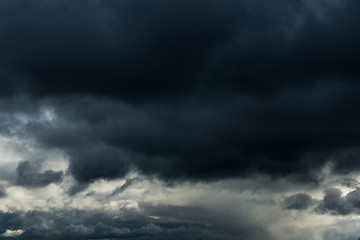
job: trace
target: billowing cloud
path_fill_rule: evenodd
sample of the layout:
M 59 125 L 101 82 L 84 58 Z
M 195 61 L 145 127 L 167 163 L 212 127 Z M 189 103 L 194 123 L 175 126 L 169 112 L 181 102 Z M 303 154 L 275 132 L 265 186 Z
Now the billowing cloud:
M 357 225 L 350 221 L 341 222 L 342 231 L 332 227 L 344 217 L 357 217 L 359 211 L 360 133 L 358 103 L 360 99 L 360 72 L 357 59 L 360 54 L 360 3 L 356 0 L 305 0 L 295 1 L 227 0 L 171 1 L 159 0 L 141 1 L 137 0 L 105 1 L 38 0 L 32 1 L 6 0 L 0 2 L 0 74 L 0 214 L 2 237 L 18 237 L 31 239 L 116 239 L 122 238 L 183 239 L 311 239 L 347 239 L 356 235 L 344 233 L 343 229 Z
M 304 210 L 308 208 L 313 204 L 313 200 L 311 196 L 305 193 L 299 193 L 285 198 L 283 204 L 284 204 L 284 208 L 287 209 Z
M 322 213 L 341 215 L 354 214 L 359 214 L 360 210 L 360 188 L 357 188 L 344 196 L 342 196 L 342 191 L 338 189 L 334 188 L 333 188 L 325 190 L 325 195 L 323 199 L 323 200 L 319 205 L 316 210 Z
M 6 238 L 9 237 L 17 237 L 23 234 L 25 231 L 21 229 L 17 230 L 10 230 L 8 229 L 1 235 Z
M 17 184 L 24 186 L 31 187 L 40 187 L 48 185 L 48 184 L 57 182 L 61 181 L 63 173 L 61 172 L 55 172 L 51 170 L 48 170 L 42 173 L 38 172 L 38 166 L 34 165 L 29 161 L 25 161 L 18 164 L 17 171 L 18 174 L 17 179 Z
M 157 176 L 170 180 L 189 179 L 204 180 L 243 176 L 259 172 L 276 176 L 291 175 L 307 181 L 317 181 L 316 173 L 326 162 L 333 161 L 335 171 L 345 173 L 359 169 L 352 159 L 358 156 L 358 138 L 359 130 L 356 126 L 359 119 L 356 103 L 359 99 L 358 69 L 353 62 L 357 53 L 357 22 L 359 5 L 355 0 L 311 3 L 307 1 L 267 4 L 260 1 L 228 1 L 224 2 L 216 1 L 170 3 L 165 1 L 142 3 L 135 1 L 99 1 L 76 3 L 69 1 L 37 1 L 24 7 L 17 1 L 1 3 L 3 8 L 1 34 L 8 36 L 0 42 L 2 48 L 5 88 L 2 99 L 21 94 L 34 99 L 20 105 L 29 115 L 12 115 L 17 121 L 26 125 L 26 129 L 36 140 L 50 147 L 63 150 L 70 155 L 71 163 L 70 171 L 79 182 L 88 182 L 100 178 L 112 178 L 123 177 L 134 168 L 145 174 Z M 31 115 L 46 104 L 57 113 L 54 124 L 35 120 Z M 12 128 L 10 120 L 4 128 Z

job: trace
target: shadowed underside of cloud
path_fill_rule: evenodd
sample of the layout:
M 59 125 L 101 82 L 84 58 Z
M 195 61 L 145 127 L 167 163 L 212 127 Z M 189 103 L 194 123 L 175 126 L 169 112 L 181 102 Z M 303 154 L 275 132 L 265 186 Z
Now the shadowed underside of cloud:
M 0 198 L 3 198 L 7 196 L 5 188 L 3 185 L 0 185 Z
M 27 187 L 42 187 L 47 185 L 51 183 L 56 183 L 61 181 L 62 179 L 63 173 L 61 172 L 55 172 L 51 170 L 48 170 L 42 173 L 38 172 L 39 171 L 38 166 L 37 166 L 33 164 L 29 161 L 25 161 L 18 164 L 17 171 L 18 174 L 16 182 L 19 185 Z
M 292 210 L 290 209 L 299 210 L 304 210 L 308 208 L 313 204 L 313 200 L 310 195 L 309 195 L 305 193 L 299 193 L 288 197 L 284 199 L 283 204 L 285 209 Z
M 360 197 L 356 175 L 360 170 L 360 114 L 358 104 L 360 100 L 360 71 L 358 60 L 360 53 L 360 2 L 356 0 L 301 0 L 297 1 L 227 0 L 170 1 L 164 0 L 109 0 L 105 1 L 37 0 L 32 1 L 4 0 L 0 2 L 0 79 L 0 135 L 5 139 L 0 154 L 2 172 L 13 171 L 0 176 L 0 209 L 8 212 L 0 212 L 0 236 L 27 239 L 117 239 L 191 240 L 201 238 L 210 240 L 261 239 L 321 239 L 320 235 L 305 227 L 305 234 L 296 232 L 302 225 L 291 228 L 291 223 L 281 224 L 293 214 L 316 215 L 319 219 L 360 213 Z M 223 198 L 224 179 L 246 177 Z M 348 239 L 350 235 L 330 229 L 322 237 L 332 239 Z M 309 186 L 327 189 L 320 201 L 307 193 Z M 151 181 L 164 183 L 167 189 L 132 189 L 144 182 L 144 188 L 151 186 Z M 284 198 L 277 206 L 278 192 L 285 194 L 296 187 L 300 193 Z M 336 183 L 356 189 L 343 196 Z M 15 150 L 7 151 L 6 139 L 14 140 Z M 92 205 L 104 205 L 104 212 L 93 211 Z M 206 192 L 209 187 L 218 191 L 212 198 Z M 156 192 L 167 195 L 163 203 Z M 172 195 L 177 191 L 183 193 L 177 200 Z M 138 202 L 145 195 L 151 203 Z M 249 214 L 244 214 L 243 206 L 250 206 Z M 125 178 L 123 185 L 117 185 L 120 178 Z M 188 185 L 200 190 L 195 194 Z M 268 223 L 272 215 L 277 223 Z M 34 203 L 25 203 L 26 199 L 33 199 Z M 247 190 L 256 192 L 247 196 Z M 267 179 L 274 180 L 268 186 Z
M 338 189 L 334 188 L 330 188 L 325 191 L 325 195 L 322 201 L 319 205 L 315 210 L 320 213 L 327 214 L 337 215 L 360 214 L 360 188 L 357 188 L 344 196 L 342 196 L 342 191 Z
M 320 170 L 326 162 L 332 162 L 333 170 L 342 174 L 360 170 L 356 160 L 359 154 L 357 137 L 360 131 L 356 126 L 359 119 L 355 110 L 356 106 L 351 106 L 356 94 L 352 97 L 348 95 L 344 103 L 337 106 L 331 103 L 331 98 L 339 97 L 339 86 L 335 91 L 335 87 L 320 97 L 318 91 L 325 91 L 319 87 L 311 97 L 309 94 L 292 97 L 286 94 L 269 100 L 247 97 L 229 96 L 219 101 L 210 100 L 197 106 L 187 103 L 174 106 L 156 106 L 150 105 L 136 106 L 104 100 L 95 100 L 91 98 L 70 101 L 65 105 L 58 103 L 53 104 L 57 117 L 49 122 L 30 120 L 24 128 L 46 148 L 60 148 L 70 155 L 70 171 L 79 182 L 87 182 L 100 178 L 112 179 L 124 176 L 134 168 L 144 174 L 157 176 L 167 180 L 207 180 L 231 177 L 247 176 L 256 173 L 278 176 L 289 176 L 300 181 L 315 182 L 321 180 Z M 309 98 L 318 98 L 323 104 L 316 106 L 309 102 Z M 351 114 L 343 109 L 353 108 Z
M 132 239 L 136 238 L 147 239 L 176 239 L 180 240 L 201 238 L 210 239 L 219 239 L 217 238 L 232 240 L 240 236 L 253 239 L 260 239 L 265 236 L 266 230 L 263 225 L 256 226 L 244 223 L 239 229 L 239 224 L 226 224 L 220 219 L 211 217 L 218 217 L 209 209 L 203 209 L 198 207 L 161 205 L 157 206 L 149 205 L 142 205 L 143 212 L 133 212 L 129 211 L 120 216 L 97 212 L 73 210 L 51 211 L 44 212 L 35 210 L 26 212 L 5 213 L 1 213 L 0 216 L 2 223 L 0 231 L 4 232 L 3 236 L 8 237 L 15 237 L 21 235 L 21 239 L 117 239 Z M 149 218 L 150 215 L 156 215 L 156 218 Z
M 359 114 L 356 103 L 360 100 L 359 71 L 355 60 L 359 53 L 359 16 L 360 4 L 354 0 L 340 2 L 306 1 L 266 3 L 262 1 L 183 1 L 179 2 L 157 1 L 97 1 L 85 2 L 40 0 L 33 2 L 5 1 L 1 3 L 0 33 L 7 37 L 0 40 L 0 69 L 2 89 L 0 93 L 4 106 L 22 93 L 34 103 L 21 108 L 29 117 L 21 122 L 25 126 L 24 131 L 45 147 L 64 150 L 70 156 L 70 171 L 79 182 L 86 183 L 101 178 L 110 179 L 123 177 L 132 169 L 168 180 L 210 180 L 222 178 L 245 176 L 256 173 L 278 176 L 289 176 L 300 181 L 318 182 L 318 170 L 331 160 L 335 172 L 344 173 L 360 170 L 355 159 L 359 156 Z M 47 121 L 36 117 L 36 109 L 45 104 L 57 114 Z M 3 132 L 14 126 L 11 116 L 17 109 L 10 109 L 4 115 Z M 57 173 L 48 172 L 37 176 L 40 186 L 50 178 L 58 178 Z
M 288 197 L 283 200 L 282 204 L 284 209 L 291 210 L 300 210 L 298 211 L 306 210 L 312 206 L 314 207 L 313 211 L 318 214 L 341 215 L 346 215 L 353 214 L 358 215 L 360 212 L 360 188 L 356 188 L 355 190 L 351 191 L 344 196 L 341 190 L 337 188 L 327 188 L 325 192 L 324 196 L 322 200 L 315 200 L 309 195 L 305 193 L 299 193 Z

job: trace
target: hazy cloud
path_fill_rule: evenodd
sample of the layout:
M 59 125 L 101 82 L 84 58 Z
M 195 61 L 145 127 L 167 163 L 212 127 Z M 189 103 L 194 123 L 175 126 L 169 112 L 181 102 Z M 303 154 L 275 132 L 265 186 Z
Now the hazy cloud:
M 28 187 L 42 187 L 47 185 L 51 183 L 55 183 L 61 181 L 62 179 L 63 173 L 61 172 L 55 172 L 51 170 L 48 170 L 44 172 L 39 172 L 39 168 L 38 164 L 34 164 L 29 161 L 20 162 L 17 168 L 17 174 L 18 172 L 16 183 L 23 186 Z
M 0 185 L 0 198 L 3 198 L 7 196 L 5 188 L 3 185 Z
M 23 230 L 21 238 L 46 239 L 112 238 L 193 239 L 284 239 L 283 231 L 264 223 L 262 214 L 250 222 L 244 217 L 232 218 L 233 211 L 225 209 L 231 218 L 221 215 L 221 205 L 230 199 L 214 199 L 213 209 L 199 204 L 182 205 L 180 199 L 170 205 L 158 199 L 151 204 L 132 202 L 126 196 L 138 182 L 133 174 L 172 186 L 207 184 L 232 179 L 247 179 L 248 187 L 233 186 L 233 191 L 264 191 L 250 200 L 265 212 L 270 208 L 285 220 L 292 214 L 305 216 L 315 214 L 321 218 L 359 214 L 358 180 L 360 149 L 360 114 L 359 110 L 360 90 L 358 59 L 360 52 L 360 2 L 356 0 L 310 0 L 290 1 L 207 0 L 191 1 L 141 0 L 105 1 L 37 0 L 33 1 L 5 0 L 0 2 L 0 35 L 7 37 L 0 38 L 0 131 L 1 139 L 0 158 L 1 164 L 0 209 L 8 211 L 15 204 L 24 204 L 27 189 L 40 192 L 51 183 L 54 188 L 47 189 L 67 199 L 61 208 L 56 203 L 45 209 L 8 212 L 0 213 L 1 233 L 9 236 Z M 103 203 L 104 207 L 121 209 L 129 204 L 140 212 L 128 214 L 129 218 L 67 208 L 73 200 L 81 197 L 88 200 L 86 207 Z M 308 228 L 304 237 L 291 229 L 292 239 L 321 239 Z M 323 237 L 346 239 L 350 236 L 329 229 Z M 102 181 L 110 184 L 92 195 L 87 189 Z M 354 189 L 344 196 L 338 186 Z M 313 196 L 325 190 L 324 198 L 319 200 Z M 269 183 L 259 185 L 258 178 L 269 179 Z M 126 180 L 122 186 L 109 183 Z M 120 199 L 125 202 L 123 206 L 113 202 Z M 9 149 L 6 138 L 16 147 Z M 274 189 L 283 189 L 281 198 Z
M 313 203 L 313 200 L 311 196 L 305 193 L 299 193 L 288 197 L 284 199 L 283 204 L 285 209 L 304 210 L 310 207 Z

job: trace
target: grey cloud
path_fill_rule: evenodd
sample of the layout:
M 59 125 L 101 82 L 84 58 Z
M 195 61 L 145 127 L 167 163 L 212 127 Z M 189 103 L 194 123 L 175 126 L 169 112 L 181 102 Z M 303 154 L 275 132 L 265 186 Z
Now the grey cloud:
M 319 171 L 332 162 L 332 173 L 345 176 L 359 171 L 360 141 L 359 113 L 360 91 L 358 57 L 360 53 L 360 4 L 358 0 L 329 1 L 317 0 L 282 1 L 240 0 L 188 0 L 176 1 L 158 0 L 144 1 L 138 0 L 108 1 L 36 0 L 32 1 L 0 0 L 0 36 L 7 36 L 0 39 L 0 132 L 5 136 L 31 140 L 44 151 L 53 150 L 64 152 L 69 161 L 69 172 L 77 182 L 68 191 L 70 198 L 98 179 L 108 180 L 126 177 L 132 171 L 170 183 L 208 181 L 256 176 L 321 186 L 322 177 Z M 107 238 L 136 237 L 166 239 L 173 233 L 174 238 L 189 238 L 203 234 L 205 239 L 269 239 L 265 226 L 242 219 L 238 223 L 214 210 L 176 206 L 144 207 L 145 215 L 134 216 L 133 221 L 110 218 L 103 214 L 71 211 L 59 213 L 35 211 L 0 216 L 6 223 L 0 226 L 3 233 L 6 229 L 25 229 L 24 238 L 43 239 L 79 238 L 87 234 L 91 238 Z M 358 189 L 343 197 L 338 189 L 328 189 L 314 211 L 323 214 L 343 215 L 359 213 Z M 26 187 L 41 187 L 62 181 L 63 173 L 50 170 L 42 172 L 36 162 L 26 161 L 18 164 L 16 184 Z M 309 209 L 311 198 L 305 194 L 291 196 L 284 201 L 284 209 Z M 44 117 L 43 108 L 51 109 L 55 114 L 51 119 Z M 124 191 L 132 183 L 128 181 L 113 193 Z M 145 217 L 154 213 L 162 218 L 157 221 Z M 356 182 L 350 180 L 341 183 L 356 187 Z M 212 223 L 214 227 L 209 227 L 206 222 Z M 178 222 L 169 221 L 174 217 Z
M 299 193 L 288 197 L 284 199 L 283 204 L 284 208 L 287 209 L 304 210 L 309 208 L 314 202 L 311 196 L 305 193 Z
M 271 235 L 263 224 L 264 223 L 253 222 L 252 216 L 247 216 L 246 221 L 243 217 L 238 218 L 231 214 L 231 209 L 222 209 L 223 211 L 215 209 L 209 209 L 205 207 L 194 205 L 185 206 L 167 205 L 154 205 L 143 203 L 140 206 L 143 212 L 147 215 L 157 217 L 153 221 L 153 225 L 149 225 L 145 228 L 154 231 L 164 232 L 165 236 L 169 237 L 177 231 L 182 232 L 182 235 L 176 234 L 174 235 L 189 237 L 187 238 L 196 237 L 206 239 L 237 239 L 240 237 L 246 239 L 261 239 L 265 237 L 268 239 L 274 239 Z M 186 233 L 186 229 L 198 232 L 199 235 L 197 235 Z M 169 228 L 174 230 L 169 232 Z M 205 234 L 207 230 L 210 234 Z M 199 231 L 202 229 L 206 230 L 206 231 Z
M 239 236 L 254 240 L 258 240 L 265 237 L 272 239 L 268 233 L 264 226 L 253 223 L 239 223 L 227 224 L 223 221 L 226 216 L 215 212 L 210 209 L 189 206 L 141 205 L 141 212 L 131 212 L 124 209 L 125 212 L 115 215 L 108 213 L 93 211 L 81 211 L 73 209 L 63 210 L 51 210 L 47 212 L 34 210 L 25 212 L 15 212 L 11 214 L 0 213 L 0 218 L 2 222 L 0 230 L 5 231 L 5 229 L 22 229 L 26 231 L 21 235 L 21 239 L 65 239 L 107 239 L 154 239 L 161 240 L 170 239 L 183 240 L 200 238 L 213 240 L 217 239 L 232 240 L 238 239 Z M 159 216 L 156 218 L 148 218 L 149 214 Z
M 110 179 L 124 177 L 129 170 L 136 169 L 143 174 L 155 176 L 171 181 L 182 180 L 211 180 L 235 177 L 245 177 L 258 173 L 278 177 L 286 176 L 301 182 L 319 182 L 316 172 L 333 158 L 335 172 L 344 174 L 359 169 L 357 162 L 360 129 L 356 126 L 360 118 L 355 103 L 359 101 L 358 69 L 354 63 L 359 49 L 356 44 L 360 36 L 357 29 L 360 5 L 356 0 L 347 0 L 340 9 L 336 3 L 326 4 L 317 1 L 316 8 L 307 1 L 266 3 L 261 1 L 228 1 L 175 2 L 103 1 L 82 2 L 64 1 L 38 1 L 24 5 L 17 1 L 4 1 L 1 30 L 9 38 L 1 40 L 6 58 L 0 61 L 6 73 L 7 92 L 2 99 L 16 98 L 20 92 L 32 99 L 24 105 L 29 114 L 36 115 L 36 109 L 46 104 L 57 111 L 58 119 L 51 123 L 30 119 L 25 125 L 24 135 L 32 136 L 46 147 L 61 149 L 70 156 L 70 171 L 80 183 L 90 182 L 99 178 Z M 14 117 L 4 116 L 8 123 L 0 127 L 11 128 Z
M 360 214 L 360 188 L 356 188 L 356 189 L 350 192 L 346 196 L 342 196 L 341 190 L 334 188 L 325 190 L 325 195 L 323 199 L 320 203 L 315 209 L 316 212 L 325 214 L 340 215 L 356 214 Z
M 74 185 L 70 186 L 70 187 L 67 192 L 69 195 L 70 196 L 74 196 L 79 193 L 84 191 L 88 188 L 89 184 L 87 183 L 75 183 Z
M 351 213 L 351 208 L 346 200 L 346 198 L 341 197 L 342 193 L 341 190 L 334 188 L 330 188 L 325 191 L 325 195 L 322 202 L 320 204 L 317 209 L 317 211 L 324 213 L 345 215 Z
M 352 229 L 357 229 L 358 224 L 358 220 L 349 219 L 345 219 L 341 221 L 340 221 L 335 224 L 335 226 L 328 227 L 324 232 L 322 239 L 325 240 L 339 240 L 337 239 L 345 240 L 349 240 L 356 239 L 359 237 L 356 231 L 349 230 Z
M 302 211 L 314 206 L 313 210 L 315 212 L 313 213 L 334 215 L 339 215 L 360 214 L 360 188 L 356 188 L 355 190 L 351 191 L 344 196 L 341 190 L 336 188 L 329 188 L 324 191 L 324 196 L 322 200 L 317 200 L 312 198 L 309 194 L 303 193 L 299 193 L 288 197 L 283 200 L 282 204 L 284 209 L 292 210 L 291 209 Z
M 113 196 L 119 194 L 123 192 L 128 188 L 135 182 L 139 179 L 135 178 L 127 178 L 124 184 L 121 186 L 115 189 L 112 193 Z
M 92 145 L 85 147 L 88 149 L 76 148 L 78 149 L 73 149 L 72 156 L 73 157 L 71 162 L 70 169 L 73 174 L 78 181 L 83 182 L 87 182 L 99 178 L 103 178 L 107 179 L 124 177 L 129 170 L 128 154 L 120 149 L 105 145 L 100 144 L 92 146 Z
M 360 131 L 355 127 L 360 115 L 357 115 L 356 106 L 352 103 L 357 101 L 359 95 L 358 88 L 354 89 L 352 84 L 343 84 L 334 80 L 331 84 L 319 85 L 313 88 L 311 93 L 299 92 L 294 96 L 286 91 L 270 99 L 260 99 L 250 96 L 228 95 L 195 103 L 190 99 L 173 105 L 161 104 L 153 104 L 133 105 L 122 102 L 115 102 L 107 99 L 83 98 L 72 99 L 67 98 L 55 100 L 52 105 L 58 117 L 50 123 L 33 120 L 26 124 L 26 130 L 47 148 L 59 148 L 66 151 L 71 157 L 70 171 L 78 181 L 87 182 L 99 178 L 111 178 L 124 177 L 128 171 L 134 168 L 147 175 L 158 176 L 167 180 L 210 180 L 229 177 L 245 177 L 257 172 L 277 177 L 288 176 L 300 182 L 320 182 L 318 171 L 330 160 L 334 163 L 334 171 L 343 174 L 359 169 L 355 160 L 359 153 L 357 146 L 357 135 Z M 349 118 L 338 117 L 347 114 Z M 348 147 L 348 143 L 353 143 L 352 147 Z M 343 98 L 342 102 L 334 101 Z M 349 159 L 348 155 L 355 156 Z
M 22 186 L 29 187 L 42 187 L 52 183 L 60 182 L 62 180 L 63 174 L 61 171 L 57 172 L 50 170 L 48 170 L 44 172 L 40 172 L 38 168 L 39 168 L 38 164 L 33 164 L 33 163 L 29 161 L 20 162 L 17 168 L 17 176 L 16 183 Z
M 7 194 L 4 186 L 2 185 L 0 185 L 0 198 L 3 198 L 7 196 Z
M 141 1 L 94 1 L 90 2 L 56 1 L 40 1 L 24 4 L 20 1 L 6 1 L 1 4 L 5 12 L 1 16 L 1 33 L 9 37 L 1 40 L 0 45 L 4 56 L 0 60 L 4 69 L 4 97 L 22 91 L 38 97 L 78 94 L 104 96 L 130 100 L 134 102 L 153 100 L 175 99 L 194 94 L 213 95 L 214 88 L 226 91 L 268 96 L 280 91 L 284 88 L 305 88 L 325 77 L 351 79 L 358 76 L 358 70 L 353 62 L 359 51 L 355 44 L 359 40 L 358 27 L 358 17 L 359 3 L 354 0 L 347 0 L 342 9 L 337 4 L 316 2 L 317 9 L 321 9 L 326 20 L 322 19 L 307 1 L 285 2 L 277 0 L 272 4 L 261 1 L 186 1 L 181 2 L 153 1 L 145 3 Z

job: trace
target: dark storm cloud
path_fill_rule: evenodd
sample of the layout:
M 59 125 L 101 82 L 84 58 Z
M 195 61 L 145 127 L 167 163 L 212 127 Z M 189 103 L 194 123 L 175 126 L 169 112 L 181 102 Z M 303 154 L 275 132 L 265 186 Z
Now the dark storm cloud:
M 63 174 L 62 172 L 57 172 L 50 170 L 44 171 L 46 172 L 39 172 L 39 166 L 38 164 L 34 164 L 29 161 L 20 162 L 17 168 L 17 176 L 16 183 L 23 186 L 30 187 L 42 187 L 52 183 L 60 182 L 62 180 Z
M 269 174 L 273 176 L 292 176 L 301 181 L 320 181 L 321 175 L 318 171 L 328 161 L 332 161 L 335 170 L 341 173 L 359 170 L 356 160 L 359 129 L 355 126 L 360 119 L 355 102 L 360 94 L 352 85 L 335 82 L 325 90 L 321 84 L 311 89 L 312 93 L 296 92 L 286 92 L 270 99 L 259 99 L 249 96 L 231 95 L 198 103 L 188 101 L 175 105 L 147 105 L 137 106 L 90 98 L 70 101 L 63 100 L 53 104 L 57 118 L 50 123 L 32 120 L 26 125 L 26 129 L 46 147 L 61 148 L 68 152 L 71 158 L 70 170 L 78 181 L 86 182 L 99 178 L 111 178 L 124 177 L 128 171 L 134 168 L 147 175 L 156 175 L 165 179 L 212 179 L 237 176 L 246 176 L 255 172 Z M 343 102 L 337 101 L 341 97 Z
M 113 215 L 95 211 L 82 211 L 73 209 L 63 210 L 52 210 L 47 212 L 35 210 L 24 212 L 0 213 L 0 219 L 2 223 L 0 229 L 2 234 L 6 229 L 17 230 L 21 229 L 25 231 L 19 238 L 24 239 L 121 239 L 156 239 L 160 240 L 171 239 L 177 239 L 182 240 L 203 238 L 213 240 L 218 239 L 235 240 L 240 236 L 250 239 L 260 239 L 265 236 L 267 232 L 264 226 L 258 224 L 243 222 L 225 223 L 224 220 L 227 216 L 212 211 L 212 209 L 200 208 L 195 206 L 141 205 L 141 212 L 136 212 L 125 209 L 118 215 Z M 148 218 L 149 214 L 153 214 L 157 218 Z M 267 239 L 272 239 L 270 235 Z
M 357 1 L 349 0 L 341 4 L 302 1 L 290 2 L 276 1 L 271 4 L 261 1 L 178 1 L 174 2 L 162 1 L 98 1 L 84 2 L 39 0 L 34 2 L 3 1 L 0 30 L 2 35 L 8 36 L 0 41 L 3 56 L 0 60 L 5 73 L 4 80 L 7 94 L 13 91 L 30 91 L 33 95 L 74 94 L 98 94 L 109 95 L 124 99 L 141 99 L 169 97 L 195 91 L 209 91 L 214 87 L 227 89 L 238 92 L 248 92 L 267 95 L 290 86 L 307 86 L 322 77 L 342 77 L 353 78 L 358 76 L 358 69 L 354 61 L 359 52 L 358 15 L 360 5 Z M 311 4 L 316 6 L 324 17 L 319 17 Z
M 324 214 L 341 215 L 356 214 L 360 214 L 360 188 L 357 188 L 344 196 L 342 196 L 342 191 L 338 189 L 334 188 L 330 188 L 325 191 L 325 195 L 323 199 L 315 209 L 316 212 Z
M 360 113 L 358 109 L 360 90 L 358 59 L 360 52 L 360 2 L 356 0 L 333 1 L 313 0 L 286 1 L 232 0 L 167 1 L 163 0 L 143 1 L 139 0 L 105 1 L 36 0 L 32 1 L 6 0 L 0 2 L 0 134 L 20 140 L 29 140 L 43 151 L 54 150 L 62 153 L 69 162 L 69 172 L 77 181 L 67 190 L 72 200 L 77 193 L 84 191 L 94 180 L 123 178 L 134 171 L 172 183 L 176 181 L 209 181 L 227 178 L 256 176 L 277 177 L 304 183 L 319 183 L 323 177 L 322 167 L 329 166 L 337 174 L 343 175 L 360 170 L 357 160 L 360 156 Z M 120 215 L 68 209 L 59 210 L 0 213 L 0 234 L 10 230 L 25 229 L 21 239 L 183 239 L 274 239 L 262 223 L 262 216 L 238 216 L 232 208 L 218 207 L 152 205 L 139 203 L 139 213 L 123 209 Z M 344 215 L 360 213 L 359 188 L 343 196 L 339 189 L 326 189 L 323 200 L 315 200 L 303 192 L 284 199 L 281 205 L 285 209 L 308 211 L 311 207 L 317 214 Z M 41 161 L 25 161 L 18 164 L 16 184 L 30 188 L 62 182 L 64 172 L 42 169 Z M 120 188 L 115 189 L 111 197 L 120 199 L 122 194 L 135 180 L 128 179 Z M 353 186 L 358 183 L 349 178 L 341 184 Z M 265 204 L 267 200 L 260 199 L 256 204 Z M 0 197 L 6 193 L 0 188 Z
M 311 209 L 316 213 L 320 214 L 339 215 L 360 214 L 360 188 L 356 188 L 356 189 L 344 195 L 340 189 L 334 188 L 329 188 L 324 191 L 324 196 L 322 200 L 315 200 L 309 195 L 305 193 L 299 193 L 288 197 L 283 200 L 282 204 L 284 209 L 291 210 L 300 210 L 298 211 L 306 210 L 313 206 L 315 208 Z
M 330 188 L 325 191 L 325 195 L 322 202 L 317 209 L 319 212 L 332 214 L 336 214 L 345 215 L 351 213 L 351 206 L 348 202 L 346 196 L 345 198 L 341 196 L 342 194 L 341 190 L 334 188 Z
M 299 193 L 288 197 L 284 199 L 283 204 L 284 208 L 287 209 L 304 210 L 308 208 L 313 204 L 313 200 L 311 196 L 305 193 Z
M 1 25 L 2 33 L 9 36 L 1 42 L 4 52 L 3 64 L 7 70 L 17 75 L 20 82 L 8 87 L 8 92 L 19 87 L 19 91 L 23 88 L 34 94 L 46 95 L 50 94 L 89 93 L 109 94 L 118 97 L 143 98 L 147 96 L 170 95 L 174 92 L 183 91 L 191 85 L 200 68 L 204 67 L 207 53 L 213 46 L 229 40 L 236 31 L 240 16 L 244 14 L 244 8 L 234 1 L 227 3 L 220 3 L 216 1 L 203 1 L 194 4 L 190 1 L 173 2 L 163 1 L 144 2 L 140 1 L 96 1 L 75 3 L 71 1 L 37 1 L 33 3 L 9 2 L 3 2 L 4 13 L 1 20 L 8 22 Z
M 124 177 L 128 171 L 127 162 L 127 156 L 120 151 L 116 148 L 105 146 L 91 146 L 87 146 L 91 149 L 84 149 L 84 151 L 80 151 L 80 149 L 76 149 L 76 152 L 72 154 L 73 158 L 71 164 L 71 168 L 72 172 L 80 181 L 84 182 L 89 181 L 95 178 L 111 178 Z
M 328 3 L 324 1 L 274 1 L 270 4 L 264 1 L 86 1 L 37 1 L 28 2 L 1 1 L 0 33 L 7 38 L 0 39 L 0 73 L 5 86 L 0 95 L 5 99 L 15 93 L 21 93 L 38 102 L 46 102 L 58 115 L 52 122 L 28 118 L 25 130 L 45 147 L 62 149 L 70 156 L 70 173 L 83 185 L 99 178 L 109 179 L 123 177 L 132 169 L 168 180 L 209 180 L 227 177 L 247 176 L 253 173 L 261 173 L 273 176 L 289 176 L 299 181 L 320 181 L 319 169 L 331 160 L 335 171 L 342 173 L 360 170 L 357 161 L 360 129 L 358 125 L 360 118 L 357 103 L 360 99 L 359 71 L 355 57 L 359 55 L 360 3 L 355 0 Z

